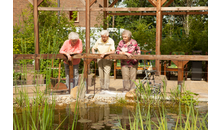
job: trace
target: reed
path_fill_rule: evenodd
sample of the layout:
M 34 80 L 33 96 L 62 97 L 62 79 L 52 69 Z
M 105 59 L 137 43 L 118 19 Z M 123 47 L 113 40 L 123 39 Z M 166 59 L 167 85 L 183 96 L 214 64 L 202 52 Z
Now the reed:
M 40 59 L 40 70 L 42 71 L 34 71 L 34 77 L 39 73 L 41 73 L 45 74 L 46 80 L 46 88 L 44 92 L 40 91 L 38 82 L 37 81 L 36 86 L 33 91 L 34 91 L 34 96 L 29 98 L 28 94 L 27 89 L 28 88 L 23 85 L 22 84 L 19 88 L 16 83 L 15 86 L 15 93 L 19 94 L 15 97 L 13 99 L 17 104 L 19 108 L 13 106 L 13 129 L 18 130 L 35 130 L 39 129 L 43 130 L 56 129 L 60 128 L 65 121 L 69 115 L 67 115 L 57 127 L 55 127 L 54 122 L 54 114 L 56 103 L 55 99 L 55 95 L 50 91 L 49 86 L 51 74 L 51 67 L 53 67 L 57 64 L 51 64 L 52 60 L 50 59 Z M 51 29 L 47 29 L 47 36 L 42 39 L 46 39 L 43 42 L 41 39 L 42 45 L 48 44 L 47 45 L 47 52 L 49 52 L 57 54 L 59 50 L 59 46 L 56 46 L 58 37 L 57 35 L 54 36 L 52 46 L 51 45 L 49 34 L 54 30 Z M 27 64 L 26 60 L 22 60 L 21 59 L 20 64 L 22 67 L 24 75 L 26 75 L 21 78 L 27 78 Z M 27 46 L 26 42 L 22 39 L 21 41 L 21 45 L 22 53 L 26 53 L 26 46 Z M 76 124 L 78 116 L 79 115 L 75 114 L 74 117 L 72 125 L 72 130 L 76 128 Z M 48 104 L 48 97 L 47 93 L 51 94 L 52 98 L 52 104 Z M 45 53 L 45 47 L 41 46 L 40 46 L 43 53 Z M 78 113 L 78 107 L 77 106 L 74 113 Z M 44 32 L 46 29 L 43 29 L 43 34 Z M 77 99 L 77 104 L 78 102 L 78 97 Z
M 140 93 L 143 95 L 141 96 L 137 96 L 136 103 L 136 110 L 133 115 L 130 115 L 129 121 L 130 129 L 133 130 L 139 129 L 144 130 L 149 130 L 153 129 L 162 130 L 169 130 L 168 123 L 168 112 L 166 111 L 164 99 L 167 96 L 165 92 L 166 92 L 166 86 L 163 86 L 163 91 L 162 95 L 160 99 L 164 98 L 162 99 L 164 100 L 158 100 L 161 102 L 154 102 L 156 101 L 148 96 L 152 96 L 149 92 L 149 87 L 146 86 L 144 90 L 142 87 L 144 87 L 141 83 L 137 83 L 135 82 L 136 85 L 140 85 L 141 86 L 137 86 L 137 89 L 136 94 Z M 173 100 L 170 101 L 174 103 L 175 104 L 179 103 L 178 107 L 178 111 L 177 116 L 175 123 L 175 127 L 173 127 L 173 129 L 178 130 L 187 130 L 202 129 L 206 130 L 209 128 L 207 127 L 208 121 L 208 112 L 204 115 L 199 115 L 198 109 L 197 111 L 194 106 L 195 105 L 194 100 L 196 99 L 191 98 L 186 102 L 189 104 L 185 104 L 181 102 L 177 102 Z M 140 105 L 141 102 L 143 106 L 144 104 L 148 106 L 148 108 L 146 116 L 143 116 Z M 153 108 L 152 103 L 157 105 L 159 109 L 159 114 L 151 112 L 152 106 Z M 176 98 L 181 98 L 181 95 L 179 91 L 176 91 Z M 119 129 L 124 130 L 127 128 L 123 128 L 120 124 Z M 135 118 L 132 122 L 131 117 Z M 182 110 L 182 107 L 184 107 L 185 111 Z M 147 101 L 148 102 L 143 102 L 143 100 Z M 184 89 L 184 91 L 183 93 L 187 91 Z M 185 115 L 182 114 L 185 113 Z M 154 120 L 151 119 L 154 118 Z

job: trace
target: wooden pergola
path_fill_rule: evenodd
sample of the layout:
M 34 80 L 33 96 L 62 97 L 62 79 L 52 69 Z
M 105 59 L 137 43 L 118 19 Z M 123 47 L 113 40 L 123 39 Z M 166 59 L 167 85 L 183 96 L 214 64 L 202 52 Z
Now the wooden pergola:
M 156 60 L 156 70 L 158 75 L 160 74 L 161 68 L 159 68 L 159 64 L 160 60 L 177 60 L 176 64 L 178 67 L 178 84 L 182 84 L 183 80 L 182 75 L 182 69 L 187 62 L 191 60 L 192 61 L 208 61 L 208 56 L 194 55 L 161 55 L 160 50 L 161 41 L 162 35 L 162 21 L 163 15 L 181 15 L 204 14 L 208 14 L 208 7 L 167 7 L 175 0 L 169 0 L 169 2 L 166 0 L 147 0 L 155 7 L 141 7 L 133 8 L 135 7 L 117 8 L 112 8 L 119 0 L 114 0 L 111 5 L 107 6 L 108 0 L 103 0 L 104 2 L 103 7 L 99 8 L 90 8 L 97 0 L 85 0 L 85 8 L 61 7 L 38 7 L 43 0 L 28 0 L 33 2 L 34 8 L 34 24 L 35 46 L 35 54 L 21 54 L 13 55 L 14 60 L 23 59 L 35 59 L 35 70 L 39 70 L 39 58 L 48 59 L 61 59 L 68 60 L 65 56 L 61 54 L 39 54 L 39 36 L 38 15 L 38 11 L 42 10 L 47 11 L 85 11 L 86 31 L 86 53 L 73 55 L 72 58 L 84 58 L 84 78 L 88 80 L 88 66 L 93 59 L 99 59 L 101 55 L 97 54 L 90 54 L 90 11 L 103 11 L 104 17 L 103 19 L 107 18 L 107 15 L 156 15 L 156 55 L 140 55 L 134 56 L 130 59 L 142 59 Z M 105 57 L 105 59 L 129 59 L 128 56 L 123 55 L 112 54 Z M 108 13 L 108 11 L 148 11 L 148 12 L 152 11 L 152 13 Z M 103 22 L 105 30 L 107 28 L 106 24 Z M 73 78 L 73 74 L 70 73 L 70 78 Z M 86 88 L 88 93 L 88 83 Z M 70 65 L 70 71 L 73 69 Z M 171 12 L 165 12 L 167 11 L 173 11 Z

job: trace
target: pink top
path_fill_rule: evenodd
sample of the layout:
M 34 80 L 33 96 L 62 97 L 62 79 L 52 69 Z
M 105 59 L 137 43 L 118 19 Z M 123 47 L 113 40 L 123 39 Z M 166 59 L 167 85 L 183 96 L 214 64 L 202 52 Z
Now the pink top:
M 74 46 L 71 46 L 70 40 L 66 40 L 60 50 L 59 53 L 70 52 L 78 53 L 82 53 L 82 42 L 80 38 Z M 76 65 L 80 63 L 80 59 L 73 59 L 73 65 Z M 67 64 L 65 61 L 63 62 Z
M 137 55 L 141 53 L 140 48 L 138 45 L 137 41 L 133 39 L 131 39 L 130 41 L 130 45 L 129 43 L 127 46 L 123 40 L 120 41 L 116 50 L 116 53 L 119 54 L 119 52 L 124 52 L 129 53 L 135 55 Z M 130 60 L 123 59 L 122 61 L 121 59 L 121 66 L 133 67 L 131 66 L 138 64 L 138 61 L 135 59 L 130 59 L 132 60 L 128 59 Z

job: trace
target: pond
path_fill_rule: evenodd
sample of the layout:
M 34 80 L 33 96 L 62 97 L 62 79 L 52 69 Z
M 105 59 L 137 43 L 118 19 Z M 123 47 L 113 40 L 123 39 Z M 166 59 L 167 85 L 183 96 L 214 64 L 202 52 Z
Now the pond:
M 106 130 L 135 129 L 133 130 L 140 129 L 149 129 L 149 123 L 150 125 L 150 129 L 158 129 L 164 127 L 170 130 L 182 127 L 183 128 L 189 125 L 187 128 L 195 127 L 202 129 L 209 129 L 207 124 L 208 120 L 207 112 L 208 114 L 208 107 L 207 103 L 201 103 L 197 106 L 187 106 L 178 104 L 171 102 L 165 101 L 167 102 L 162 102 L 156 103 L 152 102 L 143 104 L 137 103 L 119 103 L 109 104 L 100 102 L 98 103 L 80 103 L 79 101 L 77 106 L 75 102 L 69 104 L 57 105 L 55 106 L 53 119 L 54 119 L 53 127 L 55 130 L 59 125 L 59 130 L 67 130 L 72 129 L 73 123 L 74 121 L 76 126 L 74 126 L 76 130 L 91 130 L 95 129 Z M 21 118 L 23 111 L 16 115 Z

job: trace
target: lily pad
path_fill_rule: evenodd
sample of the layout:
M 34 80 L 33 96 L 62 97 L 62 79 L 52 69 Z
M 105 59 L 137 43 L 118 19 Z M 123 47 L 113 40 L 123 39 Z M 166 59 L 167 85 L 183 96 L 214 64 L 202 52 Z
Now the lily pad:
M 94 129 L 98 130 L 104 128 L 104 126 L 95 125 L 90 127 L 93 129 Z
M 113 129 L 121 129 L 117 126 L 112 126 L 114 127 L 110 127 Z
M 116 114 L 109 114 L 110 117 L 115 117 L 119 115 Z
M 130 116 L 124 116 L 121 118 L 126 119 L 134 119 L 134 117 L 130 117 L 132 116 L 128 117 Z
M 180 117 L 176 115 L 172 115 L 174 116 L 170 116 L 174 119 L 180 118 Z M 187 117 L 181 116 L 181 118 L 185 118 Z
M 165 115 L 176 116 L 177 114 L 172 113 L 168 113 Z
M 109 123 L 108 123 L 105 125 L 111 127 L 114 126 L 113 124 Z
M 83 123 L 89 123 L 93 121 L 91 120 L 85 119 L 82 119 L 78 120 L 78 122 Z

